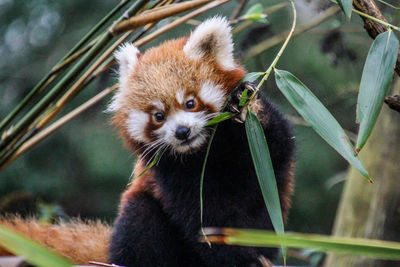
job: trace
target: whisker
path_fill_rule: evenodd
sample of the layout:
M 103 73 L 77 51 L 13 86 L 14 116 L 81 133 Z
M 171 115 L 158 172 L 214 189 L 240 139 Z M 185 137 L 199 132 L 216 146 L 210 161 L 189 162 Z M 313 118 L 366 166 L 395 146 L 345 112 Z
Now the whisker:
M 164 141 L 161 139 L 156 139 L 155 141 L 151 142 L 147 148 L 143 151 L 142 156 L 143 157 L 144 157 L 156 147 Z
M 151 161 L 152 163 L 152 161 L 159 152 L 160 154 L 161 149 L 162 151 L 163 146 L 159 147 L 155 152 L 154 154 L 153 152 L 153 154 L 150 158 L 148 162 L 146 163 L 146 167 Z M 157 162 L 158 164 L 158 161 Z
M 161 145 L 161 149 L 163 149 L 159 158 L 156 164 L 158 164 L 160 161 L 162 157 L 167 149 L 168 146 L 165 144 L 162 146 Z
M 138 148 L 138 149 L 142 149 L 143 148 L 151 145 L 155 142 L 159 140 L 160 139 L 157 139 L 149 143 L 147 143 Z
M 148 155 L 153 151 L 158 148 L 160 148 L 156 145 L 154 145 L 154 146 L 148 149 L 147 149 L 145 154 L 143 154 L 143 158 L 144 158 Z

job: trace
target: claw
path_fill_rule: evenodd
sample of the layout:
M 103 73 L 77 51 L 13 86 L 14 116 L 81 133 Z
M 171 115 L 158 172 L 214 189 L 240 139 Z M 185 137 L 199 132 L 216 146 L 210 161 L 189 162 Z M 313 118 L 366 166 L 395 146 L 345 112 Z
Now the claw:
M 241 99 L 243 92 L 247 89 L 248 91 L 247 96 L 251 96 L 256 89 L 256 85 L 254 83 L 248 82 L 244 82 L 242 83 L 241 83 L 235 88 L 231 94 L 231 97 L 227 106 L 227 109 L 232 113 L 236 114 L 234 121 L 241 123 L 243 123 L 245 118 L 246 112 L 240 104 Z

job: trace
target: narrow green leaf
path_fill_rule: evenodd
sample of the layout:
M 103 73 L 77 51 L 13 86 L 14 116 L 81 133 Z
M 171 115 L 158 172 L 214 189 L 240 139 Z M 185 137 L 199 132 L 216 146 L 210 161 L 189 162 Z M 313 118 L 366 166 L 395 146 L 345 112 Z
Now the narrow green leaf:
M 135 179 L 139 178 L 143 175 L 151 168 L 155 165 L 157 164 L 157 163 L 164 151 L 164 149 L 162 149 L 158 151 L 157 150 L 156 154 L 153 159 L 145 168 Z
M 72 263 L 62 257 L 34 242 L 0 225 L 0 246 L 5 248 L 15 254 L 21 256 L 29 263 L 36 266 L 43 267 L 61 267 L 72 266 Z
M 265 74 L 264 72 L 249 72 L 251 73 L 247 73 L 242 79 L 242 82 L 252 82 L 256 81 L 259 77 Z
M 399 47 L 399 42 L 398 40 L 391 30 L 390 30 L 378 35 L 374 41 L 370 49 L 365 63 L 360 85 L 357 106 L 357 122 L 360 122 L 360 127 L 357 142 L 357 150 L 360 150 L 365 144 L 373 129 L 387 93 L 390 87 L 393 75 Z
M 331 252 L 339 253 L 352 254 L 380 259 L 387 259 L 400 260 L 400 242 L 395 242 L 356 238 L 347 238 L 331 236 L 311 234 L 291 233 L 287 233 L 282 235 L 278 235 L 272 231 L 268 231 L 248 229 L 238 229 L 224 228 L 220 229 L 216 228 L 205 228 L 205 233 L 210 234 L 209 239 L 213 242 L 222 242 L 226 244 L 233 245 L 267 247 L 278 247 L 283 246 L 291 248 L 308 249 L 314 249 Z
M 243 107 L 248 99 L 248 89 L 246 88 L 242 93 L 239 100 L 239 107 Z
M 265 203 L 273 225 L 275 230 L 279 234 L 284 233 L 284 227 L 278 191 L 274 172 L 266 139 L 264 133 L 263 129 L 257 117 L 249 109 L 247 115 L 245 122 L 246 133 L 254 165 L 260 186 Z
M 347 18 L 350 19 L 351 17 L 352 7 L 353 9 L 352 4 L 353 0 L 337 0 L 337 2 L 340 7 L 344 13 Z
M 236 115 L 229 112 L 224 112 L 215 117 L 211 120 L 207 122 L 205 126 L 209 126 L 220 123 L 221 122 L 231 118 Z
M 299 113 L 321 137 L 340 154 L 351 164 L 360 171 L 362 175 L 372 182 L 367 172 L 358 157 L 354 155 L 354 151 L 348 137 L 340 125 L 325 107 L 318 99 L 305 85 L 289 72 L 275 69 L 275 76 L 278 87 L 291 104 Z
M 200 180 L 200 223 L 201 231 L 205 240 L 211 248 L 211 244 L 206 235 L 204 231 L 203 225 L 204 211 L 203 193 L 204 183 L 205 171 L 208 158 L 212 143 L 217 129 L 218 125 L 215 125 L 212 132 L 208 143 L 206 152 L 205 157 L 203 163 Z

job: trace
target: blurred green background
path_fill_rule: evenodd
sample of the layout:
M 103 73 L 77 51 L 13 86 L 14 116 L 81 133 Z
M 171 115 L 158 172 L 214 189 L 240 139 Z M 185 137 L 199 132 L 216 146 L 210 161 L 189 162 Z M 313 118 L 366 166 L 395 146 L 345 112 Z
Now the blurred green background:
M 85 218 L 100 218 L 111 223 L 116 216 L 120 193 L 124 190 L 131 174 L 134 156 L 125 149 L 115 130 L 110 124 L 110 116 L 104 112 L 108 98 L 64 126 L 0 173 L 0 209 L 9 207 L 16 195 L 28 199 L 33 207 L 40 203 L 39 211 L 43 213 L 50 212 L 54 209 L 63 214 Z M 120 1 L 114 0 L 58 1 L 42 0 L 34 1 L 0 0 L 0 118 L 4 117 L 75 43 L 99 20 Z M 293 39 L 278 64 L 278 68 L 292 72 L 312 90 L 334 115 L 344 128 L 356 133 L 355 110 L 358 88 L 364 62 L 372 41 L 364 31 L 361 20 L 355 15 L 349 23 L 342 14 L 337 14 L 317 27 Z M 264 89 L 267 95 L 280 105 L 282 110 L 295 122 L 297 149 L 296 185 L 292 208 L 287 229 L 291 231 L 330 234 L 348 164 L 309 127 L 299 124 L 298 115 L 289 105 L 277 89 L 272 74 Z M 268 17 L 269 25 L 255 24 L 234 37 L 238 59 L 253 45 L 289 28 L 291 23 L 291 13 L 289 8 L 284 8 Z M 115 83 L 115 71 L 110 71 L 81 93 L 61 114 L 65 114 L 110 84 Z M 329 1 L 300 1 L 296 1 L 299 14 L 298 25 L 311 20 L 329 6 Z M 255 58 L 243 63 L 249 71 L 263 71 L 270 63 L 279 48 L 275 47 L 264 52 Z M 166 39 L 187 34 L 193 26 L 185 25 L 172 31 L 146 46 L 152 46 Z M 232 2 L 196 18 L 200 20 L 215 14 L 224 14 L 228 16 L 238 1 Z M 246 9 L 256 2 L 261 2 L 265 8 L 281 1 L 254 1 L 248 1 Z M 389 16 L 399 17 L 399 12 L 390 12 Z

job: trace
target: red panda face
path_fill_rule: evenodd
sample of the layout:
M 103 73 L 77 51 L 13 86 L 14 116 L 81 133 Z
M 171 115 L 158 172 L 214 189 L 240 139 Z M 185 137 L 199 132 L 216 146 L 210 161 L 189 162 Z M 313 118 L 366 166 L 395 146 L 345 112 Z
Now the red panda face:
M 141 55 L 137 48 L 132 45 L 128 44 L 120 48 L 115 55 L 120 65 L 119 76 L 120 87 L 109 106 L 109 110 L 114 113 L 114 123 L 121 128 L 121 132 L 129 145 L 141 154 L 150 153 L 164 147 L 181 154 L 195 152 L 207 142 L 208 130 L 205 126 L 210 119 L 216 116 L 223 106 L 230 91 L 245 74 L 244 70 L 234 62 L 232 53 L 233 49 L 229 24 L 225 19 L 216 17 L 201 24 L 189 37 L 169 41 L 157 47 L 150 49 Z

